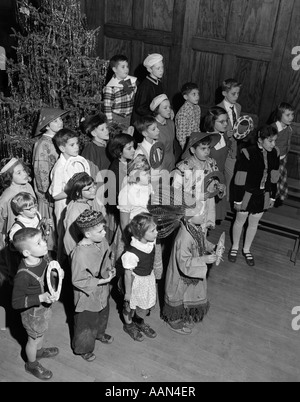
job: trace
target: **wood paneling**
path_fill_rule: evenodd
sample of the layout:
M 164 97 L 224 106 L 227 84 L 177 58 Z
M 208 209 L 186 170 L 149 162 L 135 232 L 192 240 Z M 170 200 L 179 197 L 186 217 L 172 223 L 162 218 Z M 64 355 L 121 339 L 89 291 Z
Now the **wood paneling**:
M 203 0 L 200 2 L 200 9 L 195 9 L 192 4 L 188 11 L 194 12 L 194 18 L 198 16 L 197 28 L 196 31 L 192 31 L 194 35 L 205 38 L 225 40 L 227 31 L 227 23 L 230 10 L 230 1 L 226 0 Z
M 131 26 L 133 18 L 132 13 L 133 4 L 133 0 L 105 0 L 105 22 L 108 23 L 118 24 Z
M 174 0 L 145 0 L 144 21 L 144 28 L 149 29 L 160 30 L 170 32 L 172 31 L 172 25 L 174 5 Z

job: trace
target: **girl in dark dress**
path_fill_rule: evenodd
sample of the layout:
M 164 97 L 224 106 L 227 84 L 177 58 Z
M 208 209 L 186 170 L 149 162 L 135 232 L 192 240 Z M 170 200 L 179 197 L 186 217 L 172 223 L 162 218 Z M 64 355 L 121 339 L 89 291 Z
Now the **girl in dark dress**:
M 276 147 L 277 131 L 274 127 L 266 126 L 258 131 L 256 144 L 247 148 L 243 148 L 237 166 L 234 184 L 234 195 L 235 199 L 234 204 L 237 213 L 233 229 L 233 244 L 228 256 L 230 262 L 236 262 L 242 230 L 248 218 L 250 220 L 247 227 L 243 252 L 246 262 L 250 267 L 255 265 L 254 257 L 250 251 L 251 246 L 256 234 L 259 222 L 266 211 L 274 206 L 277 189 L 277 183 L 279 178 L 280 150 Z

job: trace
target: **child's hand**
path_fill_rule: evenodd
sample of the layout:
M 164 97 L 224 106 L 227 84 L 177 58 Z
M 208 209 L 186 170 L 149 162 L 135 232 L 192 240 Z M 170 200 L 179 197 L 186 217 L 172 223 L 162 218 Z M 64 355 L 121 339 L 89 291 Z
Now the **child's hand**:
M 217 258 L 216 254 L 211 254 L 209 255 L 205 255 L 203 258 L 205 263 L 208 264 L 212 264 L 216 262 Z
M 52 219 L 47 219 L 47 225 L 49 225 L 52 229 L 54 226 L 54 224 Z
M 220 184 L 219 187 L 219 192 L 218 196 L 219 198 L 223 198 L 226 194 L 226 185 L 224 184 Z
M 39 295 L 39 299 L 41 303 L 45 303 L 50 304 L 54 303 L 56 301 L 55 297 L 50 295 L 50 293 L 46 292 L 46 293 Z

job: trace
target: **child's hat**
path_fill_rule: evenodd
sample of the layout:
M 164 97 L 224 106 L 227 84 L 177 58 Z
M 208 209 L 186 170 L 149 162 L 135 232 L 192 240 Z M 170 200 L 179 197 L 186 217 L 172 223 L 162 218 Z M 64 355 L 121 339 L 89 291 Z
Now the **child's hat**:
M 105 219 L 102 213 L 100 212 L 95 211 L 91 210 L 85 210 L 84 212 L 79 215 L 75 222 L 77 226 L 81 229 L 85 229 L 92 228 L 96 226 L 101 223 L 105 222 Z
M 153 99 L 150 105 L 150 109 L 151 111 L 155 111 L 157 107 L 159 107 L 163 101 L 168 100 L 168 96 L 165 94 L 161 94 Z
M 211 141 L 210 146 L 212 149 L 221 139 L 221 135 L 218 133 L 212 133 L 206 132 L 208 133 L 198 132 L 194 132 L 190 135 L 188 143 L 186 147 L 185 151 L 182 156 L 182 160 L 190 156 L 190 148 L 192 147 L 198 142 L 202 140 L 207 137 L 211 137 Z
M 20 160 L 14 157 L 10 159 L 2 168 L 0 172 L 0 175 L 5 173 L 6 172 L 12 167 L 18 163 L 20 163 Z
M 163 60 L 163 56 L 160 54 L 155 53 L 148 55 L 148 56 L 144 61 L 144 65 L 147 69 L 148 71 L 156 64 L 162 61 Z
M 35 137 L 41 134 L 41 130 L 45 128 L 48 124 L 60 117 L 68 113 L 69 112 L 58 108 L 50 108 L 46 107 L 41 109 L 38 122 L 37 128 L 35 133 Z
M 71 189 L 74 185 L 76 183 L 82 179 L 82 178 L 87 177 L 91 177 L 85 172 L 78 172 L 80 173 L 75 173 L 67 183 L 66 187 L 69 189 Z

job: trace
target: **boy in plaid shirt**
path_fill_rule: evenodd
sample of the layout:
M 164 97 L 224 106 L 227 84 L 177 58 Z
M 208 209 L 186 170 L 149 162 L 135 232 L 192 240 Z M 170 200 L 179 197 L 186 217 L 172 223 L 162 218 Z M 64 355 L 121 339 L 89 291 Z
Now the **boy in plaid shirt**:
M 176 137 L 182 148 L 184 150 L 186 143 L 192 132 L 199 132 L 200 128 L 201 110 L 199 104 L 199 90 L 197 84 L 193 83 L 187 83 L 183 85 L 181 91 L 182 95 L 185 100 L 185 102 L 178 112 L 175 119 L 176 131 Z
M 134 103 L 134 99 L 137 89 L 137 83 L 136 85 L 137 78 L 129 75 L 129 65 L 127 57 L 122 55 L 116 55 L 110 59 L 110 67 L 114 74 L 112 78 L 105 87 L 103 91 L 104 108 L 104 112 L 106 115 L 109 123 L 114 122 L 120 124 L 123 131 L 127 131 L 130 126 L 130 121 Z

